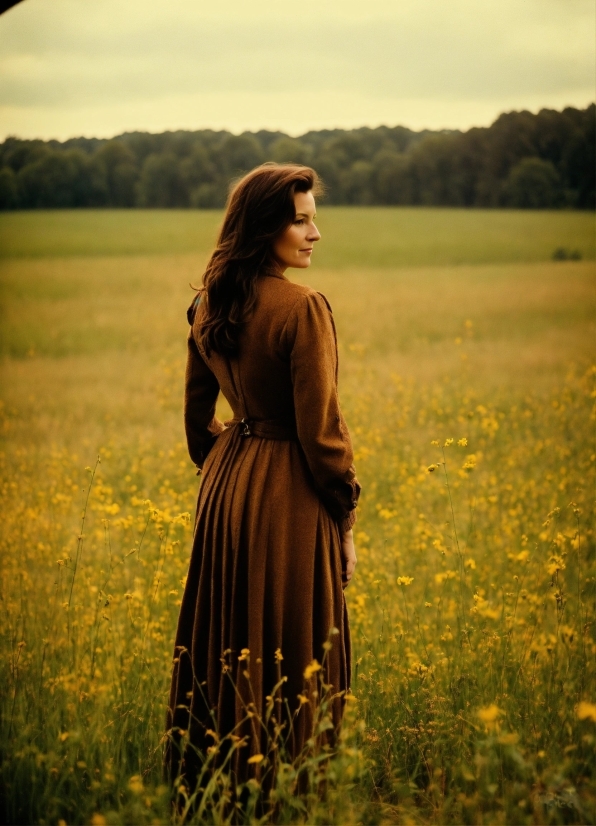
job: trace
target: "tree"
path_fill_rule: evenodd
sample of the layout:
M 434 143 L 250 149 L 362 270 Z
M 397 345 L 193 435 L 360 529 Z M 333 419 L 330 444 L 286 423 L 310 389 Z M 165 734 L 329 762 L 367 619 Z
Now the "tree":
M 586 209 L 594 209 L 596 205 L 595 191 L 596 175 L 596 153 L 594 149 L 596 142 L 596 107 L 592 104 L 582 115 L 582 119 L 574 118 L 574 129 L 563 150 L 561 162 L 561 169 L 568 192 L 568 199 L 573 206 Z M 577 109 L 570 112 L 576 113 Z
M 94 207 L 105 206 L 108 202 L 108 188 L 104 170 L 98 162 L 96 156 L 89 157 L 85 152 L 79 149 L 75 149 L 65 153 L 71 164 L 70 170 L 71 178 L 72 206 L 77 207 Z
M 237 136 L 231 135 L 225 138 L 219 148 L 216 157 L 222 171 L 230 177 L 236 177 L 263 163 L 265 159 L 265 155 L 261 146 L 254 136 L 248 133 Z
M 450 135 L 431 135 L 415 145 L 409 154 L 410 172 L 412 183 L 413 202 L 425 205 L 463 205 L 460 181 L 460 170 L 458 169 L 460 136 Z
M 117 140 L 112 140 L 103 145 L 96 153 L 95 158 L 102 169 L 105 177 L 108 193 L 108 202 L 111 206 L 122 207 L 131 207 L 135 206 L 136 186 L 139 175 L 134 154 L 125 144 Z
M 9 210 L 18 207 L 18 192 L 16 175 L 10 167 L 5 167 L 0 169 L 0 210 Z
M 192 190 L 190 197 L 190 206 L 197 208 L 203 208 L 207 209 L 220 208 L 225 204 L 226 196 L 226 190 L 217 184 L 213 183 L 203 183 Z
M 46 155 L 50 148 L 47 144 L 40 140 L 28 141 L 24 141 L 14 137 L 8 137 L 1 146 L 0 157 L 0 165 L 10 167 L 16 174 L 26 165 L 40 159 Z
M 145 207 L 172 207 L 188 205 L 188 193 L 182 181 L 177 158 L 171 153 L 158 154 L 154 153 L 147 157 L 143 165 L 138 186 L 138 205 Z
M 328 204 L 415 204 L 492 207 L 500 206 L 578 207 L 586 209 L 595 207 L 596 108 L 593 104 L 585 109 L 542 110 L 536 115 L 526 112 L 503 113 L 490 127 L 458 131 L 417 132 L 401 127 L 388 127 L 310 131 L 299 138 L 265 130 L 239 135 L 214 130 L 124 134 L 114 139 L 76 138 L 63 142 L 25 141 L 10 137 L 0 144 L 0 169 L 2 173 L 1 208 L 111 205 L 222 208 L 232 181 L 266 160 L 307 164 L 317 170 L 326 187 Z
M 412 181 L 408 157 L 405 153 L 384 149 L 377 153 L 374 159 L 374 187 L 377 203 L 390 205 L 409 204 L 413 202 Z
M 312 154 L 311 150 L 307 145 L 296 139 L 288 137 L 281 137 L 272 144 L 268 153 L 270 160 L 281 163 L 295 163 L 304 165 L 308 165 Z
M 56 208 L 105 205 L 107 198 L 107 185 L 100 166 L 79 149 L 65 151 L 49 150 L 39 159 L 22 167 L 17 175 L 20 205 L 26 208 Z
M 357 160 L 342 174 L 342 189 L 346 203 L 350 204 L 369 205 L 374 202 L 374 169 L 373 164 L 368 161 L 361 160 Z
M 563 196 L 560 176 L 552 163 L 535 157 L 531 157 L 523 159 L 511 169 L 503 187 L 503 202 L 508 206 L 520 208 L 530 208 L 535 209 L 556 207 L 561 204 Z

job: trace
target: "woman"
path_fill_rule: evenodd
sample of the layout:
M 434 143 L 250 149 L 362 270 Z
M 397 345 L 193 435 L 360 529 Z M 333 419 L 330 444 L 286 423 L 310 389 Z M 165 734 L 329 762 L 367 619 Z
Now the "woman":
M 234 752 L 233 765 L 239 780 L 246 779 L 249 757 L 267 753 L 267 731 L 257 722 L 267 718 L 285 726 L 281 734 L 292 757 L 298 755 L 311 733 L 317 674 L 305 680 L 305 668 L 315 660 L 325 663 L 325 682 L 333 686 L 332 717 L 337 728 L 350 680 L 350 638 L 342 587 L 350 581 L 356 562 L 352 531 L 360 488 L 355 476 L 350 438 L 338 404 L 336 336 L 331 310 L 324 296 L 285 277 L 286 268 L 307 268 L 319 233 L 314 223 L 318 178 L 312 169 L 294 165 L 265 164 L 245 176 L 232 191 L 216 248 L 206 268 L 203 286 L 190 310 L 185 402 L 185 423 L 190 456 L 202 473 L 191 561 L 178 624 L 168 720 L 171 735 L 166 761 L 174 778 L 180 771 L 192 784 L 206 748 L 214 744 L 214 728 L 222 737 L 233 733 L 247 744 Z M 215 416 L 216 400 L 221 389 L 235 415 L 225 426 Z M 180 731 L 186 732 L 192 748 L 181 749 Z M 283 701 L 275 688 L 283 674 Z

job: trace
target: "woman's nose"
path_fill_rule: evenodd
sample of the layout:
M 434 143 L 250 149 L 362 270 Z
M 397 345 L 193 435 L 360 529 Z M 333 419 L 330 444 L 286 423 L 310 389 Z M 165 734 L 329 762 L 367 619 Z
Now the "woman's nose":
M 321 236 L 314 222 L 311 226 L 307 239 L 307 240 L 312 241 L 316 241 L 320 240 Z

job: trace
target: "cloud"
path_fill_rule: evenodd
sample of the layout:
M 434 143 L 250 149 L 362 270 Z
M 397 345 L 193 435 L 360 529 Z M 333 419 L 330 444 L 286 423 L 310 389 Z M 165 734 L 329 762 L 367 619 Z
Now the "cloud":
M 585 104 L 594 96 L 594 7 L 591 0 L 481 0 L 429 0 L 418 2 L 327 0 L 302 9 L 284 2 L 223 0 L 219 5 L 180 0 L 176 3 L 132 0 L 27 0 L 0 18 L 0 111 L 14 123 L 41 113 L 49 127 L 53 110 L 60 121 L 67 112 L 81 117 L 80 132 L 86 132 L 94 111 L 115 124 L 122 108 L 139 113 L 138 128 L 150 128 L 142 110 L 151 104 L 168 111 L 175 121 L 186 118 L 182 108 L 191 101 L 210 100 L 219 95 L 224 100 L 253 98 L 254 106 L 260 108 L 263 125 L 271 120 L 270 103 L 277 99 L 277 109 L 312 111 L 313 124 L 332 99 L 345 105 L 344 115 L 334 105 L 334 126 L 351 121 L 350 102 L 366 101 L 374 121 L 388 120 L 400 102 L 426 101 L 429 109 L 450 102 L 457 111 L 479 111 L 511 101 L 511 106 L 566 102 Z M 230 118 L 230 128 L 239 128 L 238 119 Z M 196 128 L 210 125 L 198 117 Z

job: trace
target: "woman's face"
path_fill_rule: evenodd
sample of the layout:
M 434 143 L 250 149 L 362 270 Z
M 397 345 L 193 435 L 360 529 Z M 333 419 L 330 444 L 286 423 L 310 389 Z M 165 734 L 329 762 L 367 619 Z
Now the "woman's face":
M 303 193 L 294 194 L 295 217 L 293 222 L 276 240 L 273 244 L 273 253 L 276 260 L 284 272 L 288 267 L 303 268 L 310 266 L 314 242 L 319 240 L 321 236 L 314 222 L 316 215 L 315 201 L 311 191 Z

